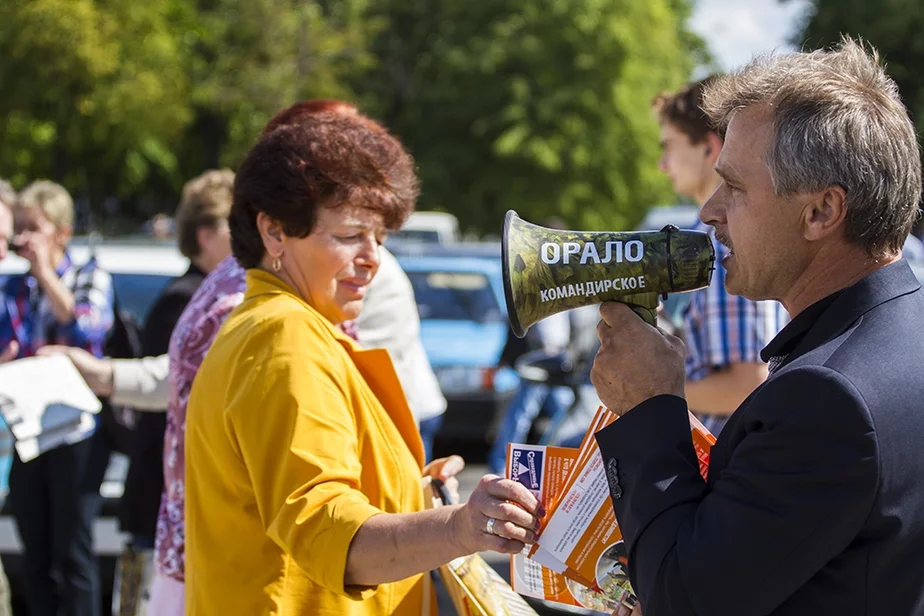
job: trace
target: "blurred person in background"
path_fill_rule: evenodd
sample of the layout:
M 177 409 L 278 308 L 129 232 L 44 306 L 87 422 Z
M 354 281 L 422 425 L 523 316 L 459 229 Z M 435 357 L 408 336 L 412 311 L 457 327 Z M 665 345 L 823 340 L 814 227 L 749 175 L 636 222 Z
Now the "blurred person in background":
M 99 491 L 109 454 L 100 429 L 75 429 L 62 445 L 41 453 L 37 458 L 25 463 L 15 456 L 10 474 L 9 506 L 23 545 L 23 590 L 30 614 L 45 615 L 98 616 L 101 608 L 97 559 L 93 552 L 91 528 L 101 502 Z M 31 264 L 28 273 L 7 279 L 0 308 L 0 349 L 15 341 L 19 346 L 18 357 L 33 356 L 40 347 L 53 343 L 79 347 L 100 357 L 106 335 L 113 323 L 113 294 L 111 277 L 92 261 L 78 268 L 67 254 L 74 214 L 73 200 L 63 187 L 48 181 L 37 181 L 22 190 L 14 209 L 14 250 Z
M 207 274 L 215 269 L 231 252 L 228 219 L 232 199 L 234 175 L 229 169 L 207 171 L 184 185 L 176 215 L 178 244 L 181 253 L 191 261 L 186 272 L 169 283 L 152 306 L 146 319 L 142 339 L 142 351 L 147 358 L 166 354 L 171 334 L 182 313 Z M 130 462 L 121 503 L 121 529 L 131 534 L 132 543 L 123 572 L 120 599 L 125 607 L 122 613 L 137 613 L 134 607 L 148 592 L 143 581 L 149 578 L 144 574 L 153 558 L 156 525 L 164 483 L 163 470 L 163 452 L 166 412 L 166 403 L 159 413 L 140 413 L 134 432 Z
M 924 263 L 924 242 L 913 234 L 909 234 L 903 246 L 903 257 L 910 261 L 919 264 Z
M 463 467 L 458 456 L 435 461 L 426 467 L 419 433 L 386 350 L 364 350 L 334 325 L 359 316 L 367 287 L 379 266 L 379 248 L 388 229 L 398 228 L 413 207 L 418 191 L 412 161 L 398 142 L 376 123 L 358 114 L 320 112 L 264 134 L 238 169 L 231 220 L 233 254 L 248 273 L 244 300 L 225 322 L 196 376 L 190 397 L 186 429 L 187 614 L 242 613 L 420 614 L 426 604 L 435 609 L 434 597 L 425 591 L 424 573 L 459 556 L 488 548 L 512 554 L 534 538 L 538 501 L 521 485 L 494 477 L 483 478 L 467 504 L 423 511 L 422 475 L 449 479 Z
M 13 218 L 12 209 L 16 200 L 16 192 L 7 181 L 0 179 L 0 262 L 9 254 L 8 246 L 13 236 Z M 0 561 L 0 616 L 11 616 L 10 593 L 8 580 L 5 574 L 2 563 Z M 17 341 L 10 341 L 5 348 L 0 349 L 0 364 L 13 360 L 18 355 L 19 347 Z M 12 442 L 12 435 L 4 425 L 3 433 L 3 439 L 8 442 Z M 0 304 L 4 301 L 0 290 Z
M 725 270 L 718 265 L 707 288 L 689 293 L 689 302 L 682 312 L 682 335 L 686 345 L 686 396 L 690 409 L 698 413 L 702 421 L 713 434 L 719 434 L 728 417 L 752 391 L 766 379 L 769 370 L 758 354 L 789 320 L 780 303 L 773 301 L 753 301 L 729 294 L 725 288 Z M 693 199 L 700 208 L 719 186 L 721 179 L 714 168 L 723 146 L 723 137 L 712 126 L 701 107 L 704 90 L 717 76 L 690 83 L 673 93 L 662 94 L 654 100 L 653 106 L 660 124 L 660 144 L 663 152 L 658 168 L 668 176 L 678 195 Z M 717 265 L 729 253 L 729 249 L 716 240 L 712 228 L 699 220 L 693 229 L 709 233 L 713 239 Z

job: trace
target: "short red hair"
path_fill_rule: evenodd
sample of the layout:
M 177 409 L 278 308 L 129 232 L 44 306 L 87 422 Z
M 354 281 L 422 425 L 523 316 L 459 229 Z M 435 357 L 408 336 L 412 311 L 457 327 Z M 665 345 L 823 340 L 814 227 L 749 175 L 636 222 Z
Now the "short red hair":
M 262 131 L 261 136 L 265 135 L 280 126 L 297 124 L 310 115 L 324 112 L 341 113 L 351 115 L 359 115 L 357 107 L 351 103 L 335 99 L 313 99 L 298 102 L 277 112 L 267 123 Z
M 260 211 L 279 222 L 287 236 L 305 237 L 312 231 L 319 207 L 337 208 L 346 205 L 355 205 L 381 212 L 387 229 L 399 229 L 413 209 L 419 193 L 419 184 L 412 159 L 398 140 L 377 122 L 361 114 L 351 104 L 331 105 L 329 101 L 307 101 L 277 113 L 243 161 L 235 177 L 233 205 L 229 219 L 233 254 L 244 268 L 256 267 L 262 260 L 265 250 L 256 222 Z

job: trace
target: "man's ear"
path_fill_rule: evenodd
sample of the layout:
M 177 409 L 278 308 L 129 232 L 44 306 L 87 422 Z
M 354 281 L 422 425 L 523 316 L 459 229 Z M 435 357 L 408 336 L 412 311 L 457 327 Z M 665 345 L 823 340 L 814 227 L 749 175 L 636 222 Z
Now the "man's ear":
M 817 241 L 829 236 L 837 230 L 845 220 L 847 212 L 846 201 L 846 191 L 842 186 L 832 185 L 815 194 L 805 203 L 802 216 L 803 232 L 805 239 L 812 241 Z
M 280 224 L 263 212 L 259 212 L 257 216 L 256 222 L 265 249 L 271 259 L 273 259 L 281 256 L 283 252 L 285 235 Z

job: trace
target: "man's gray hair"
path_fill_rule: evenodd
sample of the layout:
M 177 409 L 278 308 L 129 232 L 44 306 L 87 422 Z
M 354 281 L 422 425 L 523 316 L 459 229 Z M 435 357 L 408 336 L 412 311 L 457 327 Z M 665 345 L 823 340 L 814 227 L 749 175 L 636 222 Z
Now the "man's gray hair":
M 894 82 L 886 73 L 875 50 L 846 36 L 835 49 L 758 57 L 738 71 L 718 78 L 705 92 L 703 107 L 718 129 L 724 131 L 736 111 L 759 103 L 772 109 L 774 139 L 765 158 L 778 197 L 818 191 L 835 184 L 847 191 L 845 229 L 847 240 L 862 246 L 873 259 L 898 253 L 918 216 L 921 193 L 921 161 L 916 132 Z

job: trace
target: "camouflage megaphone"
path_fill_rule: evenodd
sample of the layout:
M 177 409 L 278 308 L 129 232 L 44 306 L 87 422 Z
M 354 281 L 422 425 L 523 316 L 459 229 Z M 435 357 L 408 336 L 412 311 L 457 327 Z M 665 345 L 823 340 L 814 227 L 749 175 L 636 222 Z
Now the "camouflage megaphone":
M 704 232 L 679 229 L 670 225 L 658 232 L 587 232 L 555 230 L 528 223 L 511 210 L 506 213 L 502 242 L 503 277 L 509 320 L 515 334 L 522 338 L 533 324 L 549 316 L 566 310 L 611 300 L 627 303 L 647 322 L 655 325 L 658 295 L 695 290 L 709 285 L 714 268 L 715 254 L 710 237 Z

